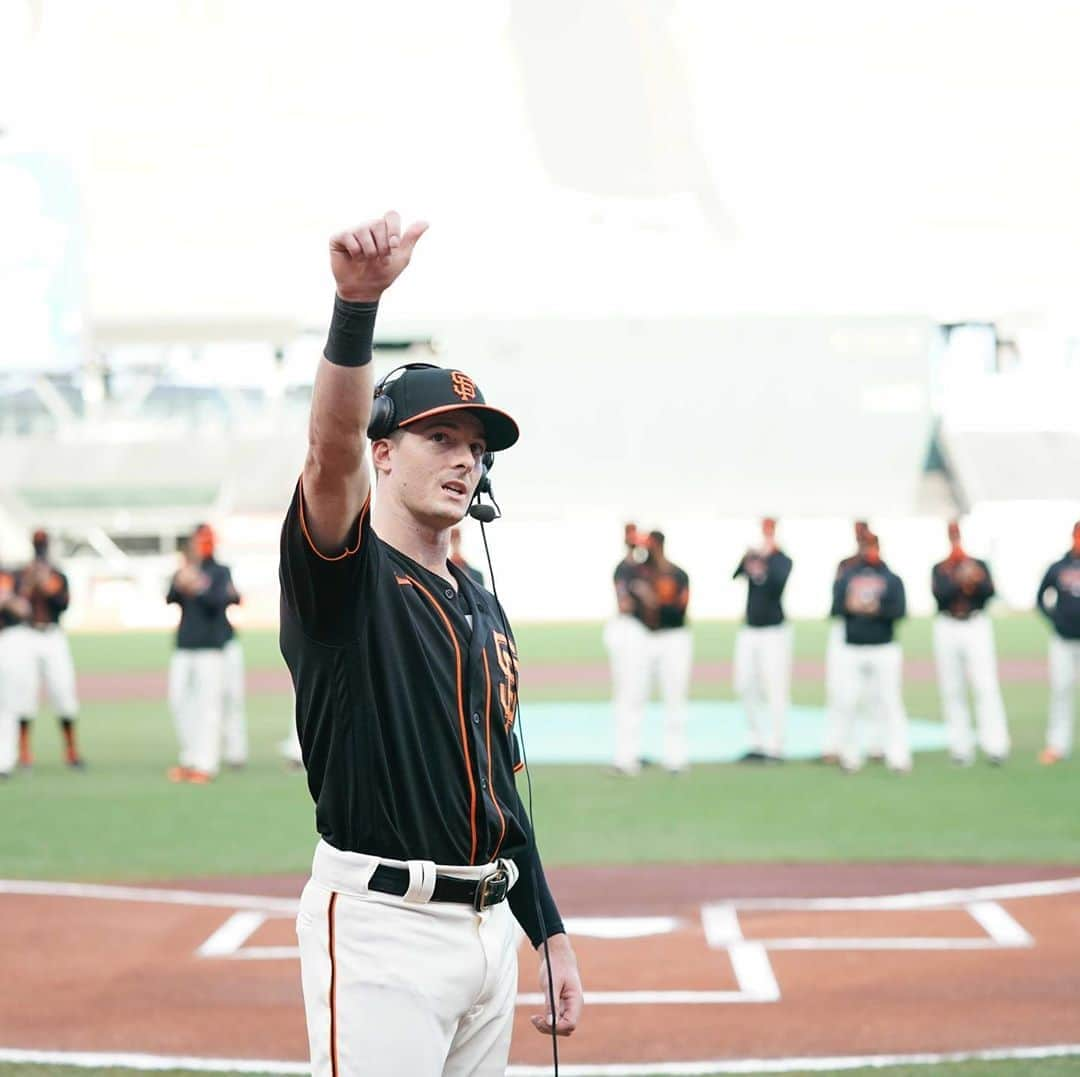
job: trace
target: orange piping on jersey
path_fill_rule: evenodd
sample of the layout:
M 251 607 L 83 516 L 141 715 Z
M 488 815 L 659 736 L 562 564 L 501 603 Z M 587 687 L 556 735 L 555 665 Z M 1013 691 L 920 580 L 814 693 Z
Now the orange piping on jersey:
M 524 769 L 524 762 L 520 762 L 513 767 L 513 771 L 516 775 L 519 772 Z
M 462 661 L 460 649 L 450 620 L 429 591 L 413 577 L 406 577 L 412 586 L 425 596 L 442 620 L 453 645 L 456 657 L 455 671 L 456 675 L 457 699 L 461 739 L 470 791 L 470 818 L 471 840 L 469 864 L 473 864 L 475 860 L 477 842 L 476 823 L 476 789 L 472 774 L 467 739 L 467 728 L 463 703 L 462 680 Z
M 356 545 L 351 549 L 347 547 L 341 554 L 331 557 L 325 555 L 319 551 L 311 537 L 307 526 L 304 507 L 303 482 L 302 475 L 298 482 L 299 496 L 299 513 L 301 530 L 311 550 L 322 560 L 329 562 L 340 561 L 355 554 L 360 549 L 363 519 L 369 510 L 371 497 L 370 491 L 361 508 L 357 525 Z
M 330 1019 L 330 1041 L 329 1048 L 332 1077 L 338 1077 L 337 1025 L 336 1006 L 336 964 L 335 941 L 335 907 L 337 896 L 337 892 L 331 892 L 328 908 L 328 948 L 330 963 L 329 1001 Z
M 412 586 L 412 582 L 409 578 L 402 577 L 395 575 L 395 579 L 398 584 L 404 586 Z
M 501 826 L 500 837 L 491 856 L 493 861 L 496 857 L 506 834 L 506 822 L 505 817 L 499 805 L 493 777 L 490 725 L 492 698 L 492 684 L 486 650 L 482 654 L 486 685 L 486 700 L 485 705 L 486 727 L 486 738 L 488 758 L 488 778 L 490 795 L 500 819 Z

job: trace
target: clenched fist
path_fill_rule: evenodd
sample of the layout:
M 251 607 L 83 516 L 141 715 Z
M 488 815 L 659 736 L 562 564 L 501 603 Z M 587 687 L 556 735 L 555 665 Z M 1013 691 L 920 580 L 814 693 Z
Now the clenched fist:
M 342 299 L 355 302 L 375 302 L 408 265 L 415 244 L 429 226 L 423 221 L 414 222 L 402 235 L 400 216 L 393 210 L 383 216 L 333 236 L 330 241 L 330 261 L 338 292 Z

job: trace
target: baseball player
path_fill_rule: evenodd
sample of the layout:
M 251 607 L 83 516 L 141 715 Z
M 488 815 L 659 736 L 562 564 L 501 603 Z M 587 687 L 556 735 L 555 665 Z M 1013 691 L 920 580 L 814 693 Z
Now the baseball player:
M 970 684 L 974 699 L 979 745 L 989 762 L 999 766 L 1008 755 L 1010 747 L 1005 710 L 998 678 L 992 623 L 983 610 L 996 591 L 986 562 L 970 557 L 963 548 L 959 524 L 953 520 L 948 526 L 949 556 L 933 567 L 931 584 L 938 609 L 933 628 L 933 645 L 952 761 L 957 765 L 968 766 L 974 762 L 975 746 L 966 696 L 965 676 Z
M 228 617 L 228 606 L 241 604 L 241 597 L 230 577 L 226 592 L 226 641 L 223 651 L 224 666 L 223 677 L 222 725 L 223 739 L 223 760 L 227 767 L 240 770 L 246 765 L 248 754 L 248 743 L 245 708 L 245 682 L 243 650 L 235 629 Z
M 468 563 L 463 554 L 461 548 L 462 537 L 460 528 L 455 527 L 450 530 L 450 550 L 449 561 L 467 575 L 478 586 L 483 587 L 485 582 L 483 573 Z
M 688 769 L 689 759 L 686 732 L 689 687 L 692 669 L 692 634 L 685 620 L 689 601 L 689 578 L 683 570 L 665 557 L 665 536 L 658 530 L 645 536 L 627 531 L 627 541 L 635 546 L 643 542 L 646 559 L 639 563 L 632 548 L 615 571 L 615 586 L 620 615 L 607 629 L 607 643 L 612 662 L 614 688 L 616 737 L 614 768 L 619 775 L 634 776 L 641 770 L 640 745 L 642 724 L 654 674 L 659 683 L 665 713 L 662 764 L 670 773 L 679 774 Z
M 899 643 L 894 641 L 894 624 L 906 614 L 906 599 L 903 582 L 881 560 L 878 537 L 869 532 L 864 539 L 862 556 L 834 583 L 834 604 L 844 612 L 845 637 L 838 704 L 840 716 L 840 764 L 846 772 L 854 772 L 862 766 L 864 749 L 857 722 L 860 705 L 865 701 L 870 714 L 880 716 L 885 728 L 885 755 L 888 768 L 899 773 L 909 772 L 912 764 L 906 716 L 901 692 L 902 654 Z
M 745 622 L 736 639 L 734 661 L 734 686 L 743 704 L 749 727 L 751 743 L 743 762 L 782 761 L 787 712 L 789 707 L 792 655 L 792 635 L 782 607 L 782 595 L 794 563 L 776 544 L 776 520 L 766 517 L 761 524 L 762 540 L 758 546 L 747 551 L 734 571 L 733 580 L 744 576 L 748 583 Z M 768 721 L 763 716 L 763 709 L 767 711 Z
M 179 763 L 166 773 L 170 781 L 206 785 L 218 774 L 221 751 L 225 666 L 224 648 L 228 637 L 228 624 L 225 611 L 230 602 L 231 573 L 214 559 L 215 537 L 208 525 L 200 525 L 187 545 L 184 563 L 172 579 L 165 601 L 179 605 L 181 612 L 174 653 L 170 662 L 168 691 L 179 747 Z
M 28 667 L 24 649 L 20 646 L 17 629 L 30 614 L 29 602 L 18 594 L 15 574 L 0 569 L 0 781 L 11 777 L 17 758 L 17 725 L 18 707 L 26 696 L 22 684 Z
M 1053 628 L 1049 649 L 1050 709 L 1047 743 L 1039 758 L 1044 765 L 1051 765 L 1069 756 L 1072 748 L 1074 717 L 1074 694 L 1080 679 L 1080 520 L 1073 529 L 1071 549 L 1063 557 L 1048 568 L 1040 584 L 1037 597 L 1038 608 L 1047 617 Z M 1055 597 L 1052 604 L 1049 598 L 1051 594 Z
M 830 612 L 831 623 L 827 640 L 825 663 L 825 713 L 823 743 L 820 761 L 829 764 L 838 763 L 840 758 L 841 726 L 840 710 L 838 701 L 843 693 L 843 650 L 845 646 L 845 626 L 842 606 L 838 606 L 835 596 L 835 582 L 860 560 L 864 542 L 870 531 L 867 521 L 857 519 L 854 523 L 854 535 L 857 552 L 839 561 L 833 580 L 833 600 Z
M 22 626 L 14 630 L 22 635 L 27 669 L 23 682 L 26 694 L 19 713 L 19 753 L 21 766 L 28 767 L 33 763 L 30 729 L 38 708 L 39 689 L 43 682 L 50 705 L 58 717 L 65 746 L 65 762 L 73 769 L 83 769 L 84 762 L 78 751 L 75 728 L 78 707 L 74 664 L 69 644 L 59 622 L 70 601 L 67 577 L 49 560 L 49 536 L 44 530 L 36 530 L 32 537 L 34 559 L 17 574 L 17 589 L 29 606 L 29 613 Z
M 547 996 L 549 968 L 556 1007 L 532 1018 L 541 1033 L 571 1034 L 580 1017 L 582 990 L 572 949 L 549 891 L 513 775 L 521 767 L 515 725 L 518 685 L 517 647 L 498 602 L 449 561 L 449 532 L 467 513 L 486 468 L 485 455 L 510 448 L 519 435 L 511 417 L 487 404 L 477 384 L 463 372 L 414 363 L 374 385 L 370 363 L 376 309 L 381 294 L 404 269 L 426 225 L 416 223 L 403 233 L 396 213 L 333 237 L 329 254 L 337 288 L 329 337 L 314 381 L 307 461 L 283 527 L 281 543 L 281 647 L 296 689 L 298 728 L 320 839 L 297 921 L 312 1074 L 502 1075 L 507 1062 L 517 990 L 518 924 L 545 955 L 540 981 Z M 366 432 L 376 479 L 376 497 L 371 498 Z

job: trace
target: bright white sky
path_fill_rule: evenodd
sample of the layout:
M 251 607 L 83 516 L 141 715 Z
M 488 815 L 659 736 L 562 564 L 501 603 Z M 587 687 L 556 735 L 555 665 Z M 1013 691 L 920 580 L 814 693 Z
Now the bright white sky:
M 555 314 L 635 317 L 756 312 L 913 313 L 952 319 L 1034 311 L 1069 317 L 1080 286 L 1080 63 L 1080 5 L 1064 0 L 912 0 L 902 5 L 840 0 L 721 3 L 714 0 L 494 0 L 465 4 L 434 2 L 266 4 L 263 0 L 109 0 L 10 0 L 0 8 L 0 150 L 49 149 L 71 156 L 81 179 L 86 223 L 90 317 L 96 321 L 226 315 L 325 320 L 329 285 L 324 250 L 330 231 L 390 206 L 433 222 L 421 254 L 389 306 L 396 316 Z

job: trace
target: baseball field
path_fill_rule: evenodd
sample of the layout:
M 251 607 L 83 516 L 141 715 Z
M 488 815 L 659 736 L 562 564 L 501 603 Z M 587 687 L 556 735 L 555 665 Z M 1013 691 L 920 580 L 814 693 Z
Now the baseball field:
M 1014 752 L 1005 767 L 953 768 L 943 750 L 917 752 L 913 774 L 898 777 L 874 765 L 851 777 L 809 760 L 766 766 L 709 763 L 674 778 L 654 766 L 632 781 L 585 764 L 533 763 L 534 812 L 544 859 L 580 955 L 588 1001 L 584 1024 L 561 1052 L 566 1075 L 857 1072 L 887 1065 L 892 1074 L 998 1075 L 1080 1073 L 1080 778 L 1076 763 L 1037 765 L 1046 719 L 1046 630 L 1034 615 L 1009 615 L 995 622 Z M 290 721 L 288 683 L 272 633 L 244 633 L 251 762 L 207 787 L 169 785 L 163 776 L 176 751 L 164 693 L 171 639 L 165 634 L 74 636 L 86 772 L 62 767 L 58 731 L 46 715 L 36 725 L 36 765 L 0 786 L 0 903 L 6 974 L 0 982 L 0 1075 L 121 1074 L 136 1069 L 183 1073 L 302 1073 L 306 1047 L 292 916 L 314 843 L 313 814 L 302 774 L 288 768 L 277 749 Z M 524 626 L 519 630 L 525 743 L 543 744 L 553 706 L 604 701 L 609 690 L 599 624 Z M 704 704 L 730 700 L 734 624 L 705 622 L 696 626 L 694 698 Z M 913 619 L 902 628 L 908 713 L 934 724 L 940 719 L 927 620 Z M 794 702 L 810 713 L 823 702 L 824 623 L 797 624 Z M 523 950 L 521 1002 L 512 1073 L 542 1074 L 550 1052 L 526 1022 L 537 1001 L 533 958 Z

